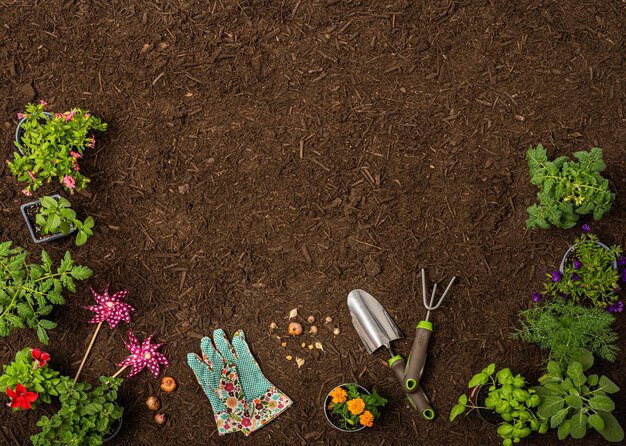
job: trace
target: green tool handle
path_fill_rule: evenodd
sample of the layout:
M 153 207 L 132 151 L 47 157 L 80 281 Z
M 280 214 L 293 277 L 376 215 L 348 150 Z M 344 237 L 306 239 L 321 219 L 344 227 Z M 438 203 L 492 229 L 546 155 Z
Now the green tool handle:
M 406 394 L 412 407 L 417 410 L 424 419 L 429 420 L 433 420 L 435 416 L 435 412 L 426 396 L 421 388 L 418 384 L 415 390 Z M 396 377 L 402 386 L 404 388 L 404 376 L 406 366 L 405 359 L 398 355 L 389 360 L 389 364 Z
M 416 329 L 416 335 L 408 359 L 408 363 L 404 374 L 403 387 L 406 393 L 413 393 L 419 385 L 425 363 L 430 339 L 433 329 L 432 323 L 428 321 L 420 321 Z

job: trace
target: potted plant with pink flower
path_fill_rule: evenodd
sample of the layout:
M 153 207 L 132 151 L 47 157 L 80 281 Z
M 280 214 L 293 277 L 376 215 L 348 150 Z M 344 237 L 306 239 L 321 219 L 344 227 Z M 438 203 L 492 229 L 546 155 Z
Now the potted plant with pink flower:
M 8 163 L 10 171 L 20 181 L 26 182 L 27 186 L 21 191 L 27 196 L 47 182 L 58 181 L 63 187 L 71 192 L 84 189 L 90 180 L 81 173 L 79 162 L 86 150 L 95 148 L 95 132 L 106 131 L 107 124 L 83 109 L 75 108 L 68 112 L 52 114 L 44 111 L 47 104 L 42 101 L 35 104 L 28 104 L 25 113 L 18 113 L 19 123 L 17 128 L 15 145 L 18 151 L 13 153 L 13 160 Z

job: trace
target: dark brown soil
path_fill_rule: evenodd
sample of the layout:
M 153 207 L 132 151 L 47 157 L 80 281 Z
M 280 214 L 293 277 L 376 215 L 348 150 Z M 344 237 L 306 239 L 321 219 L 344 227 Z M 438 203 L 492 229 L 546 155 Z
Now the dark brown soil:
M 38 203 L 34 204 L 25 208 L 25 212 L 27 216 L 29 224 L 33 229 L 34 233 L 38 240 L 41 240 L 50 237 L 50 235 L 44 236 L 41 232 L 41 227 L 36 224 L 36 216 L 39 212 L 41 205 Z
M 354 444 L 356 436 L 364 444 L 477 445 L 498 444 L 497 432 L 474 415 L 451 424 L 446 417 L 471 376 L 490 362 L 519 371 L 530 379 L 538 378 L 547 355 L 531 345 L 507 339 L 519 310 L 530 305 L 530 293 L 539 290 L 547 272 L 557 268 L 564 250 L 576 238 L 576 230 L 526 231 L 526 207 L 535 201 L 536 189 L 530 185 L 524 155 L 526 148 L 542 142 L 553 156 L 602 146 L 616 203 L 601 222 L 588 222 L 605 243 L 626 244 L 626 146 L 624 41 L 626 20 L 623 1 L 378 1 L 294 0 L 276 1 L 114 0 L 39 1 L 7 0 L 0 3 L 0 146 L 5 159 L 11 156 L 17 114 L 29 100 L 46 99 L 52 112 L 77 106 L 88 108 L 111 125 L 81 166 L 92 180 L 89 189 L 70 198 L 77 212 L 96 218 L 95 236 L 77 249 L 71 237 L 44 245 L 57 258 L 70 248 L 78 262 L 92 267 L 96 274 L 54 314 L 60 326 L 51 333 L 52 366 L 70 375 L 75 372 L 94 328 L 87 324 L 88 285 L 130 290 L 129 300 L 137 309 L 131 326 L 141 338 L 154 332 L 172 363 L 167 372 L 178 380 L 179 388 L 169 396 L 158 391 L 158 383 L 146 372 L 124 383 L 120 401 L 127 411 L 117 445 L 204 445 L 218 440 L 210 406 L 186 364 L 186 352 L 199 352 L 200 338 L 220 326 L 230 334 L 242 327 L 266 376 L 296 402 L 293 407 L 249 439 L 235 434 L 219 440 L 226 444 L 283 445 Z M 368 355 L 352 327 L 345 302 L 349 290 L 360 287 L 378 297 L 408 337 L 393 344 L 396 351 L 407 355 L 416 324 L 426 314 L 419 301 L 418 267 L 427 267 L 430 278 L 445 283 L 454 274 L 461 278 L 441 308 L 431 315 L 435 328 L 422 384 L 440 416 L 430 424 L 410 410 L 386 362 L 386 351 Z M 344 434 L 329 426 L 320 407 L 329 388 L 345 381 L 376 388 L 391 401 L 381 421 L 366 434 Z M 20 217 L 21 188 L 1 163 L 0 224 L 1 236 L 38 253 Z M 125 352 L 121 339 L 127 326 L 101 332 L 82 378 L 95 383 L 98 375 L 114 373 Z M 23 414 L 0 410 L 0 445 L 26 445 L 39 416 L 53 409 L 43 408 Z M 318 323 L 318 336 L 304 335 L 281 348 L 289 310 L 298 307 L 301 318 L 333 316 L 333 324 Z M 0 340 L 0 363 L 7 363 L 20 347 L 38 344 L 33 332 L 22 330 Z M 626 354 L 612 364 L 599 361 L 596 368 L 626 389 Z M 143 401 L 152 393 L 160 396 L 169 421 L 165 427 L 156 426 Z M 626 425 L 626 391 L 616 394 L 616 416 Z M 529 438 L 524 444 L 557 445 L 556 433 Z M 566 444 L 605 445 L 599 435 L 591 434 L 583 440 Z M 625 325 L 623 313 L 616 318 L 624 351 Z M 299 347 L 319 340 L 326 351 Z M 307 360 L 300 369 L 286 355 Z M 281 326 L 274 334 L 268 328 L 273 320 Z

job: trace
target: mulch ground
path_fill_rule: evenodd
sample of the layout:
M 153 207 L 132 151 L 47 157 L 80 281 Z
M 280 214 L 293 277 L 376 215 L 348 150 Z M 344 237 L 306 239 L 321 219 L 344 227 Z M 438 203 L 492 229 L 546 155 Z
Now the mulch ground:
M 53 112 L 86 107 L 110 124 L 83 165 L 93 183 L 71 199 L 78 212 L 96 218 L 95 236 L 78 249 L 68 239 L 44 245 L 57 257 L 70 248 L 76 259 L 96 271 L 89 285 L 130 290 L 129 302 L 137 308 L 132 326 L 140 337 L 155 332 L 172 364 L 167 372 L 179 381 L 179 390 L 162 398 L 169 421 L 165 427 L 157 427 L 143 402 L 159 385 L 147 372 L 124 382 L 121 401 L 126 408 L 125 424 L 117 445 L 207 444 L 218 439 L 209 404 L 185 362 L 187 352 L 199 351 L 200 338 L 220 326 L 230 334 L 242 327 L 266 376 L 296 401 L 291 409 L 248 439 L 236 434 L 218 440 L 227 444 L 352 444 L 497 445 L 496 430 L 472 416 L 450 425 L 446 416 L 473 373 L 492 361 L 537 379 L 546 356 L 534 346 L 507 339 L 519 310 L 530 305 L 530 297 L 576 235 L 576 230 L 526 231 L 526 207 L 536 200 L 523 155 L 528 147 L 542 142 L 554 156 L 599 146 L 604 149 L 608 177 L 618 198 L 611 212 L 600 222 L 592 222 L 593 230 L 607 243 L 626 245 L 626 145 L 624 43 L 626 16 L 622 1 L 533 2 L 413 1 L 315 1 L 53 0 L 34 2 L 9 0 L 0 4 L 0 144 L 3 158 L 11 157 L 16 114 L 31 100 L 46 98 Z M 409 338 L 394 344 L 397 351 L 407 354 L 416 322 L 425 315 L 419 297 L 418 267 L 441 283 L 458 274 L 460 281 L 433 319 L 435 328 L 423 384 L 440 416 L 429 424 L 410 411 L 386 363 L 386 352 L 367 355 L 351 324 L 345 301 L 349 290 L 360 287 L 378 297 Z M 337 432 L 326 423 L 321 406 L 325 395 L 335 384 L 357 381 L 389 398 L 389 408 L 375 428 L 353 436 Z M 51 333 L 50 351 L 54 367 L 73 376 L 93 329 L 82 306 L 91 302 L 87 284 L 55 313 L 60 326 Z M 2 236 L 37 253 L 20 214 L 20 187 L 1 163 L 0 228 Z M 101 334 L 82 378 L 94 382 L 100 374 L 112 374 L 126 353 L 121 340 L 124 328 Z M 325 351 L 302 349 L 298 343 L 314 340 L 308 334 L 282 348 L 276 334 L 285 332 L 288 310 L 298 307 L 301 316 L 334 317 L 333 325 L 317 324 Z M 53 409 L 42 407 L 36 411 L 16 414 L 0 410 L 0 444 L 26 445 L 40 415 Z M 38 344 L 33 332 L 22 330 L 0 340 L 0 363 L 7 363 L 20 347 Z M 613 364 L 598 362 L 597 368 L 626 389 L 624 354 Z M 557 445 L 556 434 L 535 435 L 523 444 Z M 617 417 L 626 425 L 626 391 L 616 395 Z M 605 444 L 593 434 L 573 445 Z M 290 354 L 307 360 L 301 369 L 284 358 Z M 619 315 L 617 326 L 624 342 L 624 315 Z M 272 320 L 282 329 L 270 334 Z

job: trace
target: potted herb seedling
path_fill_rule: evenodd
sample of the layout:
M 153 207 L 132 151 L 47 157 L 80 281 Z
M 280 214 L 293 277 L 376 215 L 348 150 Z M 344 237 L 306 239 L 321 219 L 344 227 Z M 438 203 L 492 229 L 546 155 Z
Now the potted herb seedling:
M 92 270 L 86 267 L 75 264 L 68 250 L 57 267 L 53 270 L 53 261 L 46 251 L 41 251 L 41 263 L 26 263 L 29 252 L 20 247 L 12 247 L 12 241 L 0 243 L 0 336 L 6 336 L 16 329 L 28 327 L 35 330 L 40 341 L 44 344 L 48 344 L 48 337 L 47 330 L 55 328 L 57 324 L 45 318 L 52 312 L 54 305 L 64 305 L 63 291 L 76 292 L 75 281 L 88 279 L 92 274 Z
M 496 364 L 491 364 L 480 372 L 472 377 L 468 385 L 470 391 L 469 396 L 463 393 L 459 398 L 457 404 L 452 409 L 450 416 L 451 421 L 468 410 L 476 410 L 483 419 L 492 424 L 498 424 L 497 431 L 501 438 L 503 446 L 510 446 L 529 436 L 534 431 L 544 434 L 548 428 L 547 421 L 536 414 L 536 408 L 540 405 L 541 399 L 532 388 L 527 388 L 526 380 L 519 374 L 514 376 L 508 367 L 496 372 Z
M 574 152 L 575 162 L 565 156 L 559 157 L 552 161 L 548 160 L 546 149 L 540 144 L 536 147 L 532 147 L 527 151 L 526 156 L 530 172 L 531 183 L 539 188 L 537 195 L 539 203 L 528 207 L 528 218 L 525 223 L 529 229 L 537 228 L 546 229 L 551 225 L 561 228 L 571 228 L 576 224 L 580 216 L 591 214 L 597 221 L 610 210 L 616 195 L 610 191 L 607 179 L 602 177 L 600 173 L 606 169 L 601 148 L 594 148 L 589 151 Z
M 44 111 L 46 104 L 44 100 L 37 104 L 28 104 L 25 113 L 18 114 L 20 121 L 16 134 L 15 146 L 19 150 L 13 154 L 13 160 L 7 164 L 11 172 L 20 181 L 28 183 L 23 192 L 28 196 L 46 182 L 57 181 L 66 189 L 70 191 L 84 189 L 89 181 L 80 171 L 79 161 L 87 149 L 95 147 L 95 132 L 106 130 L 107 125 L 87 111 L 77 108 L 63 114 L 57 113 L 52 115 Z
M 83 245 L 91 235 L 93 235 L 92 229 L 95 223 L 92 217 L 88 217 L 83 221 L 77 218 L 75 212 L 71 207 L 71 203 L 66 199 L 58 195 L 43 197 L 41 199 L 21 206 L 21 210 L 26 222 L 32 238 L 35 243 L 40 243 L 46 241 L 51 241 L 71 234 L 77 232 L 75 240 L 75 244 L 79 246 Z
M 92 388 L 88 383 L 78 383 L 70 387 L 67 393 L 62 394 L 60 398 L 61 404 L 60 410 L 52 417 L 42 416 L 36 425 L 41 428 L 41 432 L 30 437 L 33 446 L 56 446 L 61 445 L 68 446 L 99 445 L 115 436 L 121 428 L 123 413 L 124 409 L 116 403 L 119 388 L 123 382 L 122 378 L 104 377 L 99 377 L 99 386 Z
M 17 353 L 13 362 L 3 366 L 3 373 L 0 377 L 0 391 L 6 393 L 11 400 L 8 406 L 14 409 L 30 409 L 43 402 L 47 404 L 51 403 L 51 396 L 57 397 L 66 389 L 69 378 L 61 375 L 49 366 L 50 355 L 40 349 L 27 347 Z
M 588 302 L 594 306 L 606 308 L 617 303 L 619 298 L 618 293 L 619 289 L 618 259 L 620 258 L 621 248 L 617 246 L 608 247 L 598 242 L 598 238 L 594 235 L 589 233 L 583 233 L 566 253 L 561 264 L 561 269 L 548 275 L 549 279 L 544 286 L 544 294 L 549 297 L 560 298 L 570 298 L 576 302 Z
M 621 442 L 624 438 L 624 432 L 618 421 L 612 413 L 615 408 L 615 404 L 609 395 L 619 391 L 619 387 L 605 376 L 600 376 L 593 374 L 586 376 L 585 372 L 593 366 L 593 355 L 588 351 L 583 349 L 569 363 L 566 368 L 561 367 L 556 361 L 549 361 L 547 368 L 547 373 L 539 380 L 541 385 L 535 389 L 542 399 L 537 411 L 539 415 L 550 420 L 550 428 L 557 428 L 558 437 L 561 441 L 570 436 L 575 439 L 580 439 L 585 437 L 589 429 L 593 428 L 609 442 Z
M 327 396 L 324 403 L 324 412 L 327 419 L 330 424 L 337 429 L 346 432 L 356 432 L 368 427 L 372 427 L 375 419 L 380 417 L 380 409 L 386 405 L 387 400 L 378 395 L 375 390 L 371 393 L 360 385 L 356 384 L 342 384 L 331 391 Z
M 611 362 L 615 360 L 619 349 L 616 344 L 619 338 L 616 332 L 611 328 L 615 317 L 604 309 L 593 307 L 583 307 L 570 300 L 554 299 L 542 306 L 536 305 L 519 313 L 521 326 L 510 336 L 514 339 L 519 339 L 537 344 L 540 348 L 549 351 L 549 360 L 557 362 L 561 367 L 567 367 L 572 358 L 582 348 L 586 348 L 599 357 Z

